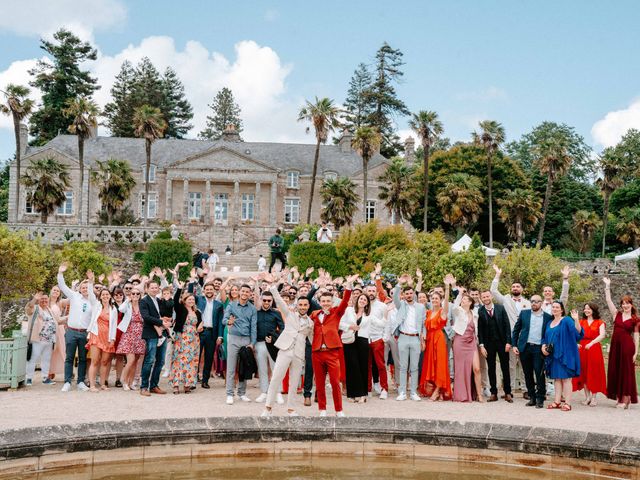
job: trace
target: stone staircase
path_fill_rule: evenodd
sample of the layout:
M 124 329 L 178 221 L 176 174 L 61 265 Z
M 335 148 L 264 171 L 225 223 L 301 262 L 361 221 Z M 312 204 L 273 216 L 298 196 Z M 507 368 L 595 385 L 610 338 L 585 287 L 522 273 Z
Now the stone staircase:
M 239 267 L 241 272 L 253 272 L 257 271 L 257 262 L 261 253 L 264 256 L 267 262 L 267 267 L 270 260 L 270 256 L 268 244 L 266 241 L 261 241 L 246 249 L 232 254 L 233 255 L 228 256 L 224 254 L 225 245 L 221 245 L 216 249 L 220 260 L 217 266 L 216 270 L 220 271 L 221 269 L 226 267 L 231 272 L 235 267 Z

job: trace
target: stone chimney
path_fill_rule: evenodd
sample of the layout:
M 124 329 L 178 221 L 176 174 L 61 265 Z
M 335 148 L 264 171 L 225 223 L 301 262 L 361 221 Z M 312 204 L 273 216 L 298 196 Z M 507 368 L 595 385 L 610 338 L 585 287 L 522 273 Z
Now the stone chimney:
M 353 139 L 353 134 L 349 131 L 346 128 L 342 133 L 342 135 L 339 141 L 339 145 L 341 150 L 341 152 L 346 153 L 352 152 L 352 148 L 351 143 Z
M 415 163 L 416 158 L 415 151 L 415 140 L 410 136 L 405 139 L 404 145 L 405 153 L 405 160 L 407 165 L 411 165 Z
M 27 125 L 21 123 L 19 127 L 19 131 L 21 148 L 20 147 L 21 152 L 21 156 L 25 154 L 28 146 L 28 129 Z
M 234 125 L 233 124 L 229 124 L 225 129 L 222 134 L 222 138 L 221 139 L 226 142 L 241 142 L 242 140 Z

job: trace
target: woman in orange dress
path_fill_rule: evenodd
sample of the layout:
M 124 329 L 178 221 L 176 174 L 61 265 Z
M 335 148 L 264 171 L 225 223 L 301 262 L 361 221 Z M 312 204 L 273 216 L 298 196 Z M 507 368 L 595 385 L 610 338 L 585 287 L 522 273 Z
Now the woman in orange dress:
M 87 349 L 89 349 L 91 357 L 91 363 L 89 369 L 90 391 L 95 392 L 99 391 L 97 387 L 96 378 L 98 367 L 100 367 L 100 376 L 102 384 L 101 389 L 108 390 L 107 383 L 108 379 L 107 374 L 112 357 L 116 350 L 115 342 L 116 338 L 116 330 L 118 318 L 118 311 L 112 302 L 112 296 L 108 289 L 104 288 L 99 292 L 97 300 L 93 292 L 93 286 L 89 285 L 89 297 L 92 307 L 91 322 L 88 329 L 89 334 L 88 336 Z
M 443 330 L 447 322 L 447 313 L 449 290 L 448 275 L 445 280 L 446 288 L 444 300 L 438 292 L 431 292 L 431 309 L 427 311 L 425 323 L 427 334 L 426 343 L 419 386 L 420 393 L 424 396 L 430 396 L 431 401 L 442 400 L 450 400 L 452 396 L 449 373 L 447 343 L 445 334 Z
M 584 389 L 585 400 L 581 403 L 594 407 L 598 404 L 596 399 L 597 393 L 607 394 L 606 387 L 606 379 L 604 361 L 601 344 L 600 342 L 605 338 L 606 334 L 604 321 L 600 317 L 598 306 L 593 303 L 587 303 L 584 307 L 584 318 L 579 321 L 585 333 L 583 338 L 579 344 L 579 349 L 581 368 L 580 376 L 573 378 L 573 391 Z

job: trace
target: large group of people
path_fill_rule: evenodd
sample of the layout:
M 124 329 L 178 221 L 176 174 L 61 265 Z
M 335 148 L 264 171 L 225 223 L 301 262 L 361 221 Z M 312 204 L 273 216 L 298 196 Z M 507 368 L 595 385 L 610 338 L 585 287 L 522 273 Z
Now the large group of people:
M 488 290 L 462 286 L 448 273 L 440 284 L 424 292 L 421 272 L 400 275 L 394 285 L 383 281 L 380 264 L 365 278 L 355 275 L 336 279 L 321 269 L 301 272 L 295 267 L 261 272 L 240 282 L 232 276 L 222 279 L 215 270 L 215 262 L 200 261 L 193 265 L 183 262 L 166 272 L 156 267 L 147 274 L 124 278 L 118 271 L 98 278 L 91 272 L 67 285 L 67 264 L 60 265 L 56 285 L 48 295 L 39 291 L 26 306 L 28 335 L 27 386 L 33 383 L 36 364 L 40 364 L 43 384 L 52 385 L 64 366 L 62 392 L 70 392 L 74 379 L 78 390 L 97 393 L 115 387 L 147 397 L 168 393 L 161 386 L 161 377 L 168 377 L 168 391 L 189 394 L 197 388 L 209 389 L 211 377 L 225 378 L 227 404 L 252 401 L 247 392 L 247 380 L 258 376 L 260 394 L 254 401 L 264 403 L 263 417 L 272 415 L 275 405 L 285 403 L 288 415 L 297 416 L 297 395 L 302 393 L 305 406 L 312 406 L 314 394 L 321 416 L 327 415 L 327 389 L 337 416 L 343 416 L 343 397 L 354 403 L 388 399 L 394 389 L 396 401 L 419 401 L 494 402 L 501 399 L 512 404 L 515 392 L 521 388 L 527 406 L 544 408 L 549 393 L 548 409 L 571 410 L 573 392 L 584 390 L 584 405 L 596 406 L 598 393 L 616 401 L 616 406 L 625 409 L 638 400 L 634 364 L 638 351 L 640 320 L 631 296 L 623 296 L 616 306 L 611 297 L 609 278 L 603 277 L 612 330 L 607 375 L 602 347 L 607 323 L 594 303 L 586 303 L 581 310 L 567 311 L 569 269 L 563 269 L 563 291 L 557 300 L 551 286 L 525 299 L 525 286 L 515 281 L 506 295 L 498 290 L 502 271 L 495 265 L 495 277 Z M 271 248 L 281 249 L 281 236 L 274 235 Z

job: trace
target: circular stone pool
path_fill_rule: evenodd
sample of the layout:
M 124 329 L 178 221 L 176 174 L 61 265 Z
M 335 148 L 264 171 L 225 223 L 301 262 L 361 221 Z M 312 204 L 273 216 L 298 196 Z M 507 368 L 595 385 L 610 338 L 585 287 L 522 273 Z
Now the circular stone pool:
M 12 475 L 11 479 L 28 480 L 61 479 L 92 480 L 110 480 L 215 479 L 255 480 L 357 479 L 370 478 L 380 480 L 465 480 L 561 479 L 590 480 L 620 478 L 628 478 L 562 471 L 547 470 L 534 467 L 435 460 L 416 460 L 409 458 L 362 458 L 293 456 L 289 458 L 220 458 L 192 461 L 188 459 L 158 460 L 150 462 L 132 462 L 86 467 L 77 467 L 30 474 Z

